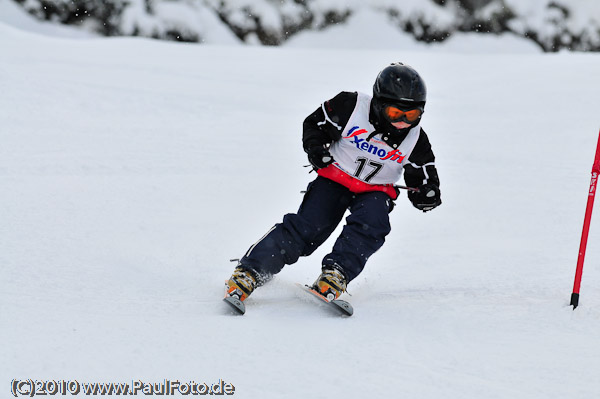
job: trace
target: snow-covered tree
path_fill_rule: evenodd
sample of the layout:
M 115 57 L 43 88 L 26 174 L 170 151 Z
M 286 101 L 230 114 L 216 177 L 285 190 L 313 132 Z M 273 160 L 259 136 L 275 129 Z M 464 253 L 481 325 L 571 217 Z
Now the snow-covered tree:
M 202 42 L 212 29 L 226 29 L 240 42 L 279 45 L 298 32 L 305 30 L 321 30 L 335 24 L 342 24 L 361 8 L 367 7 L 387 18 L 401 30 L 410 34 L 417 40 L 427 42 L 443 41 L 457 32 L 477 32 L 483 34 L 496 34 L 510 32 L 534 41 L 545 51 L 557 51 L 563 49 L 582 51 L 600 51 L 600 3 L 595 0 L 481 0 L 213 0 L 14 0 L 39 19 L 74 25 L 109 36 L 121 35 L 150 37 L 171 40 Z

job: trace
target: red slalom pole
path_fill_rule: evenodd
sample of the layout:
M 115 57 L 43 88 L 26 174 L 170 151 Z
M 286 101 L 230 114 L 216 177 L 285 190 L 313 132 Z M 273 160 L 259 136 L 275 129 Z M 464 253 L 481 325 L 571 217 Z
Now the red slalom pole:
M 572 296 L 570 305 L 572 305 L 574 310 L 578 306 L 581 281 L 584 261 L 590 224 L 597 184 L 600 173 L 600 131 L 594 162 L 591 173 L 592 175 L 589 190 L 585 216 L 579 252 Z

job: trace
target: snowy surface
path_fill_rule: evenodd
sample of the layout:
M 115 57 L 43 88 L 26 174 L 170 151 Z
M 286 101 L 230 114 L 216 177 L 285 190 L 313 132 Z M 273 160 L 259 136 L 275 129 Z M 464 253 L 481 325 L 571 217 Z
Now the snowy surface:
M 600 392 L 600 225 L 593 218 L 579 307 L 575 312 L 568 306 L 598 129 L 599 55 L 589 54 L 509 54 L 465 54 L 411 47 L 375 50 L 243 47 L 175 44 L 141 39 L 62 39 L 41 37 L 0 24 L 0 266 L 0 392 L 7 398 L 11 379 L 24 378 L 110 382 L 184 380 L 233 383 L 238 398 L 539 398 L 597 399 Z M 356 314 L 350 318 L 333 317 L 303 296 L 293 283 L 311 283 L 319 273 L 319 261 L 332 245 L 331 240 L 310 257 L 284 269 L 273 282 L 252 294 L 245 317 L 229 316 L 222 307 L 223 283 L 234 268 L 228 259 L 238 257 L 287 212 L 294 212 L 310 179 L 300 141 L 302 119 L 323 101 L 343 90 L 369 91 L 376 73 L 389 62 L 401 60 L 413 65 L 427 79 L 429 99 L 423 122 L 436 151 L 444 204 L 433 212 L 421 214 L 402 196 L 391 216 L 393 230 L 384 247 L 370 259 L 366 269 L 349 287 Z

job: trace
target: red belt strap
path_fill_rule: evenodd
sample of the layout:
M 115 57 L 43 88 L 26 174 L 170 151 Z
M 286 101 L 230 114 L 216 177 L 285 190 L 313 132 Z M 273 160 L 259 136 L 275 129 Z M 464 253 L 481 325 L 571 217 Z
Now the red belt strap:
M 327 178 L 344 186 L 354 193 L 359 193 L 379 191 L 385 193 L 394 200 L 398 197 L 398 193 L 392 184 L 369 184 L 357 179 L 338 168 L 333 163 L 324 168 L 317 170 L 318 175 Z

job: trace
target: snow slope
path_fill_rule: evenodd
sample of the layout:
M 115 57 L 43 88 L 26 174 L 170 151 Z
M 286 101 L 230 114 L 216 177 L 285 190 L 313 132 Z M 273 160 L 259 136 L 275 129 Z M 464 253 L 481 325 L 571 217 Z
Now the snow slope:
M 600 225 L 593 219 L 579 307 L 575 312 L 568 306 L 598 128 L 599 54 L 461 54 L 420 50 L 336 50 L 188 45 L 137 39 L 49 39 L 0 25 L 0 266 L 0 389 L 7 398 L 11 380 L 25 378 L 109 382 L 187 380 L 212 383 L 222 379 L 234 385 L 236 398 L 362 398 L 366 397 L 449 398 L 597 398 L 600 393 L 600 346 Z M 324 100 L 345 89 L 369 92 L 376 73 L 388 63 L 399 59 L 416 67 L 428 82 L 429 100 L 423 122 L 437 154 L 444 204 L 433 212 L 421 214 L 402 196 L 391 216 L 393 229 L 386 245 L 370 259 L 366 269 L 349 287 L 356 315 L 345 319 L 333 317 L 308 301 L 293 283 L 310 283 L 318 276 L 320 260 L 332 245 L 331 239 L 315 254 L 286 269 L 249 299 L 245 317 L 226 315 L 221 302 L 223 283 L 234 267 L 228 259 L 238 257 L 287 212 L 294 212 L 310 179 L 300 141 L 302 119 Z

